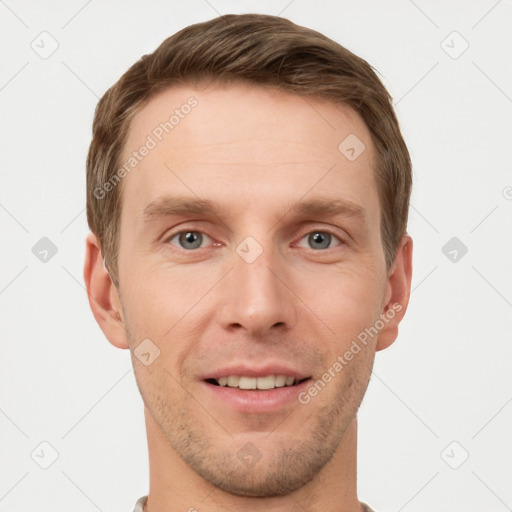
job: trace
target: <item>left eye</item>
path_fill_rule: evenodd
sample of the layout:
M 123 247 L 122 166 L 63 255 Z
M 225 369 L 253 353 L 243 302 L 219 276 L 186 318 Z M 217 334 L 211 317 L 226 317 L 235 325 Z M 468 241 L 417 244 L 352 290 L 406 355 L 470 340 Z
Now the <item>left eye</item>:
M 307 241 L 314 250 L 318 250 L 330 248 L 331 242 L 335 240 L 339 241 L 337 245 L 341 245 L 340 239 L 334 235 L 328 232 L 322 231 L 314 231 L 304 236 L 301 240 L 307 239 Z
M 173 240 L 177 239 L 179 244 L 182 249 L 191 250 L 195 249 L 200 248 L 205 237 L 211 240 L 207 235 L 198 231 L 185 231 L 178 233 L 168 240 L 172 244 Z

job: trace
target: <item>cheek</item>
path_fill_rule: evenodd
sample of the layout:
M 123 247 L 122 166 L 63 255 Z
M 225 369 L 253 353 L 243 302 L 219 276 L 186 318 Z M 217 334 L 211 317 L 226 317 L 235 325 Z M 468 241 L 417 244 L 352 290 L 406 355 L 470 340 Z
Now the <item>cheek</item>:
M 151 387 L 155 385 L 155 378 L 159 386 L 174 388 L 176 383 L 169 373 L 180 382 L 187 374 L 186 358 L 195 349 L 207 322 L 215 308 L 205 295 L 211 287 L 210 278 L 202 273 L 198 279 L 196 271 L 181 269 L 170 269 L 161 264 L 147 267 L 139 265 L 125 281 L 127 285 L 124 291 L 123 307 L 129 330 L 130 345 L 135 349 L 142 340 L 149 339 L 159 348 L 159 356 L 149 367 L 138 369 L 145 375 L 150 376 Z M 180 391 L 178 386 L 174 391 Z M 217 282 L 218 278 L 211 282 Z
M 297 276 L 296 283 L 297 295 L 303 299 L 305 306 L 310 309 L 307 317 L 311 317 L 311 311 L 333 331 L 336 338 L 341 341 L 356 335 L 379 317 L 381 310 L 383 287 L 379 278 L 370 271 L 352 268 L 345 270 L 312 273 L 305 275 Z
M 125 281 L 124 293 L 125 301 L 129 303 L 130 317 L 136 319 L 143 325 L 149 327 L 159 335 L 163 335 L 166 329 L 171 329 L 178 320 L 186 315 L 189 310 L 200 298 L 204 293 L 204 286 L 190 280 L 186 271 L 165 269 L 161 266 L 148 266 L 134 264 L 132 269 L 126 273 L 128 277 Z

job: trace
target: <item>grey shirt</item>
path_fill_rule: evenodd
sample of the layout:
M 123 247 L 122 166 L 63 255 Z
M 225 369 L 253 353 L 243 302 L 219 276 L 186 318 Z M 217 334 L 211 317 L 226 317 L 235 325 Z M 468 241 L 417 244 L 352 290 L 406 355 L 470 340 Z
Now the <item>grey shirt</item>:
M 136 503 L 135 507 L 132 512 L 144 512 L 144 507 L 147 499 L 147 495 L 138 499 Z M 360 502 L 363 507 L 365 512 L 375 512 L 373 509 L 366 504 L 362 502 Z

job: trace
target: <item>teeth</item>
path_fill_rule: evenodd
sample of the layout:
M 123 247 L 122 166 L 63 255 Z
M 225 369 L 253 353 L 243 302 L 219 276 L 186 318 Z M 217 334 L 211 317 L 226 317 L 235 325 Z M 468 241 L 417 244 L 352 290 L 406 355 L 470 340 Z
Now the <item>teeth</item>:
M 256 389 L 257 387 L 257 378 L 246 377 L 242 376 L 241 378 L 240 376 L 238 387 L 241 389 Z
M 221 387 L 229 387 L 247 390 L 255 390 L 253 389 L 267 390 L 287 386 L 291 386 L 296 382 L 296 378 L 282 375 L 270 375 L 263 377 L 256 377 L 258 378 L 243 376 L 236 376 L 222 377 L 216 380 Z
M 281 387 L 285 386 L 286 381 L 286 377 L 281 375 L 275 377 L 275 386 L 277 387 Z
M 227 385 L 230 387 L 238 387 L 239 381 L 239 377 L 235 376 L 229 376 L 227 379 Z
M 273 389 L 275 386 L 275 376 L 271 375 L 270 376 L 264 377 L 258 377 L 257 380 L 257 388 L 266 390 L 267 389 Z

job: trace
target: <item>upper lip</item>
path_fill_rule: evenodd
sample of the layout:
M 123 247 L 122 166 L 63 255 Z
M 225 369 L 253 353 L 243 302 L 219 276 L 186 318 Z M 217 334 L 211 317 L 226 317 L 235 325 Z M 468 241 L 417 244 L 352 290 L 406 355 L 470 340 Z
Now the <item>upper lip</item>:
M 311 376 L 300 370 L 292 368 L 285 364 L 281 364 L 277 363 L 258 366 L 253 364 L 249 366 L 246 364 L 240 364 L 232 365 L 215 370 L 201 377 L 202 380 L 211 379 L 219 379 L 222 377 L 236 376 L 259 377 L 263 377 L 271 375 L 283 375 L 289 377 L 294 377 L 299 381 Z

